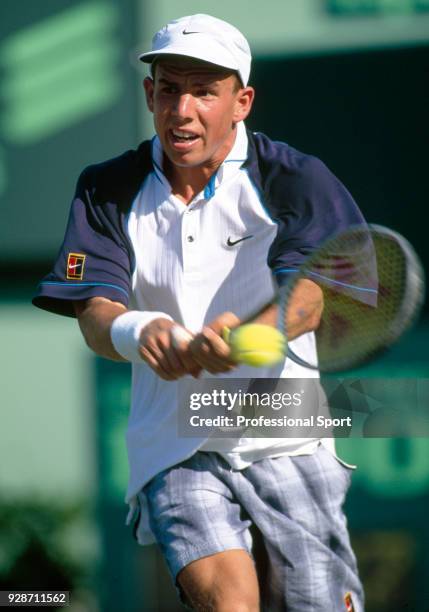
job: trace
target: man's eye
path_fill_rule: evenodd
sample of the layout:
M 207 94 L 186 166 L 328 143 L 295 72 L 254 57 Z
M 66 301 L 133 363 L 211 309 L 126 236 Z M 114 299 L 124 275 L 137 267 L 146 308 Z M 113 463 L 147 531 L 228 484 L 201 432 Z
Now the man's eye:
M 213 94 L 213 92 L 209 89 L 201 89 L 197 91 L 199 97 L 211 97 Z
M 173 94 L 177 92 L 177 88 L 176 88 L 173 86 L 164 86 L 162 89 L 162 93 L 169 94 Z

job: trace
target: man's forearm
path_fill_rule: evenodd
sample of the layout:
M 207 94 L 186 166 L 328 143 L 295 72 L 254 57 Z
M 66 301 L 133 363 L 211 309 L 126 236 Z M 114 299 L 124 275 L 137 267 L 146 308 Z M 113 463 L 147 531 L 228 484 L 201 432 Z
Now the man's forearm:
M 286 323 L 288 340 L 292 340 L 305 333 L 316 330 L 320 322 L 321 315 L 323 310 L 323 293 L 319 286 L 310 280 L 305 279 L 301 279 L 297 284 L 295 289 L 290 298 L 288 303 Z M 264 324 L 276 327 L 278 325 L 279 309 L 278 305 L 274 303 L 269 305 L 262 310 L 257 316 L 252 319 L 252 322 Z
M 115 349 L 112 344 L 110 330 L 114 319 L 128 310 L 120 303 L 111 301 L 101 297 L 97 297 L 83 302 L 75 302 L 74 305 L 80 328 L 87 344 L 96 354 L 105 358 L 117 361 L 126 361 Z
M 122 304 L 99 297 L 90 299 L 84 302 L 75 302 L 74 306 L 81 330 L 88 346 L 97 354 L 105 358 L 117 361 L 127 361 L 141 363 L 145 362 L 150 367 L 164 380 L 175 380 L 187 374 L 197 376 L 201 369 L 190 353 L 188 347 L 189 341 L 180 346 L 174 346 L 172 341 L 171 330 L 177 325 L 168 314 L 160 312 L 144 311 L 129 311 Z

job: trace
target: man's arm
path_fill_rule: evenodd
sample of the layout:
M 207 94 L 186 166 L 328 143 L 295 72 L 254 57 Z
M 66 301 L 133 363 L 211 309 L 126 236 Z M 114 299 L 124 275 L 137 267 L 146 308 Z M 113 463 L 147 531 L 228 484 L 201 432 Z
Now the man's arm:
M 198 375 L 202 368 L 214 374 L 230 371 L 238 365 L 230 359 L 230 348 L 221 337 L 224 326 L 234 328 L 243 323 L 234 313 L 226 312 L 217 317 L 189 342 L 184 341 L 180 347 L 172 343 L 171 330 L 177 324 L 169 319 L 158 318 L 145 325 L 141 333 L 139 351 L 142 359 L 164 380 L 174 380 L 186 374 Z M 125 306 L 117 302 L 113 302 L 105 298 L 98 297 L 80 302 L 74 302 L 75 311 L 84 337 L 89 347 L 100 356 L 117 361 L 126 361 L 113 347 L 111 337 L 111 326 L 116 318 L 127 311 Z M 317 329 L 323 309 L 323 294 L 319 286 L 306 279 L 301 279 L 298 283 L 289 303 L 287 317 L 288 339 L 292 340 L 302 334 Z M 248 322 L 277 326 L 278 308 L 276 304 L 269 304 Z
M 112 343 L 110 333 L 111 326 L 115 318 L 127 311 L 126 307 L 118 302 L 114 302 L 102 297 L 96 297 L 82 301 L 75 301 L 73 304 L 80 328 L 88 347 L 98 355 L 116 361 L 126 361 L 122 356 L 117 353 Z
M 316 330 L 319 326 L 323 309 L 323 293 L 320 287 L 312 281 L 307 279 L 300 279 L 288 301 L 288 306 L 286 316 L 286 326 L 288 333 L 288 341 L 292 340 L 303 334 Z M 266 307 L 251 320 L 252 323 L 259 323 L 277 327 L 278 323 L 278 307 L 275 303 Z
M 234 363 L 230 358 L 231 351 L 228 345 L 222 339 L 222 332 L 225 326 L 232 329 L 244 323 L 258 323 L 277 327 L 278 321 L 278 306 L 274 303 L 265 307 L 255 316 L 248 320 L 240 320 L 234 313 L 228 312 L 223 313 L 203 328 L 201 332 L 195 336 L 190 345 L 191 352 L 201 367 L 212 373 L 221 373 L 233 369 Z M 287 318 L 288 340 L 292 340 L 305 333 L 316 330 L 319 324 L 323 310 L 323 292 L 317 284 L 307 279 L 301 279 L 297 284 L 288 304 Z
M 190 353 L 187 345 L 179 348 L 173 345 L 170 331 L 177 324 L 166 318 L 159 317 L 151 321 L 141 330 L 138 352 L 143 360 L 164 380 L 174 380 L 186 374 L 197 376 L 201 369 Z M 117 361 L 127 361 L 114 348 L 111 337 L 111 327 L 116 318 L 128 311 L 124 305 L 101 297 L 97 297 L 82 301 L 74 302 L 75 312 L 83 335 L 88 346 L 97 354 L 103 357 Z

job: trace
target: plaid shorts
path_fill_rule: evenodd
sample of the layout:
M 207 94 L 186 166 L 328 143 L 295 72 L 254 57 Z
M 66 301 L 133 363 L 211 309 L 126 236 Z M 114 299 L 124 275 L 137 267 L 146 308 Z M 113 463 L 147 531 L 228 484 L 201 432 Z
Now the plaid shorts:
M 363 612 L 363 591 L 358 575 L 355 556 L 352 551 L 342 506 L 352 473 L 321 444 L 314 454 L 263 459 L 242 470 L 233 470 L 221 456 L 212 452 L 198 452 L 189 459 L 158 474 L 143 489 L 149 508 L 150 525 L 175 581 L 179 571 L 192 561 L 221 551 L 240 548 L 246 550 L 256 561 L 264 610 L 296 612 Z M 262 571 L 255 550 L 258 540 L 262 544 L 265 561 Z

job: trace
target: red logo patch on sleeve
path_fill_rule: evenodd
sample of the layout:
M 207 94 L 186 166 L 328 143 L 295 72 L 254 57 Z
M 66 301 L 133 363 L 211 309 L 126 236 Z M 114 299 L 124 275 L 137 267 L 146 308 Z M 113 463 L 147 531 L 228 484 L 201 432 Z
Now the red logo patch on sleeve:
M 345 608 L 347 612 L 355 612 L 355 611 L 352 599 L 351 594 L 350 592 L 347 592 L 344 597 Z
M 66 277 L 70 280 L 82 280 L 84 271 L 84 267 L 86 255 L 77 253 L 69 253 L 68 257 L 67 266 L 67 272 Z

